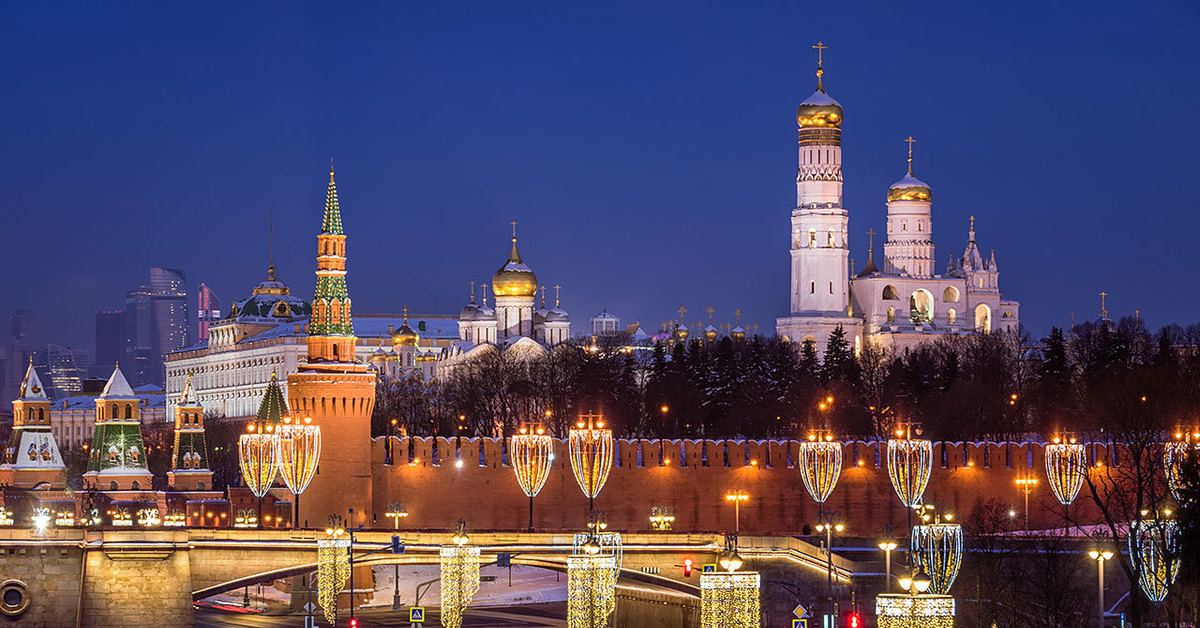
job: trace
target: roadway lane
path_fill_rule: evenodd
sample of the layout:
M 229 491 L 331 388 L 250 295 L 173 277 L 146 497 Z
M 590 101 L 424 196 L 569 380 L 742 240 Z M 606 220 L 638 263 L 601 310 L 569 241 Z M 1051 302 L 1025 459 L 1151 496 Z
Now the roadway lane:
M 545 604 L 502 607 L 470 608 L 464 616 L 463 627 L 480 628 L 488 627 L 511 628 L 526 628 L 565 627 L 566 602 Z M 302 628 L 304 621 L 303 615 L 270 615 L 258 613 L 240 613 L 208 608 L 196 608 L 195 613 L 195 627 L 200 628 Z M 360 609 L 355 612 L 361 628 L 408 628 L 407 611 L 403 613 L 382 609 Z M 427 612 L 425 627 L 434 628 L 440 625 L 437 612 L 432 609 Z M 338 623 L 339 628 L 348 625 L 348 616 L 341 616 Z M 322 617 L 318 619 L 317 625 L 325 628 L 329 626 Z

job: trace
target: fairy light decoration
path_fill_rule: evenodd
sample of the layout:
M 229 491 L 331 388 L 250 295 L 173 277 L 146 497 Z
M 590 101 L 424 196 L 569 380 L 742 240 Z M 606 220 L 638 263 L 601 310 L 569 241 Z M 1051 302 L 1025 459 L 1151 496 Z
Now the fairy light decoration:
M 529 532 L 534 531 L 533 506 L 535 498 L 548 480 L 554 457 L 553 450 L 553 439 L 542 426 L 521 427 L 519 433 L 510 438 L 510 458 L 513 470 L 521 490 L 529 498 Z
M 908 508 L 912 508 L 921 503 L 932 469 L 933 449 L 931 441 L 912 437 L 923 433 L 918 423 L 904 422 L 895 432 L 897 438 L 889 439 L 887 446 L 888 473 L 893 487 L 900 501 Z
M 319 426 L 311 424 L 311 417 L 293 421 L 292 417 L 283 417 L 283 423 L 276 432 L 275 443 L 279 472 L 290 492 L 295 496 L 293 514 L 293 527 L 298 526 L 300 496 L 307 488 L 316 473 L 321 453 L 321 430 Z
M 469 545 L 469 538 L 465 531 L 465 520 L 459 519 L 457 525 L 457 529 L 451 540 L 451 544 L 441 546 L 439 550 L 440 567 L 441 625 L 447 628 L 461 628 L 465 611 L 480 586 L 480 547 Z
M 1149 600 L 1160 603 L 1165 599 L 1179 572 L 1181 560 L 1179 554 L 1179 528 L 1177 523 L 1172 519 L 1135 520 L 1130 524 L 1129 545 L 1129 552 L 1137 572 L 1139 585 Z
M 1052 443 L 1045 446 L 1045 463 L 1048 482 L 1057 500 L 1065 506 L 1070 505 L 1079 493 L 1086 473 L 1085 446 L 1072 435 L 1062 435 L 1054 438 Z
M 1175 441 L 1164 444 L 1164 470 L 1169 488 L 1176 501 L 1182 501 L 1181 490 L 1183 485 L 1182 476 L 1183 464 L 1190 452 L 1194 456 L 1196 452 L 1200 452 L 1200 430 L 1195 430 L 1187 434 L 1181 431 L 1175 434 Z
M 611 429 L 605 429 L 602 414 L 582 415 L 575 428 L 569 430 L 569 451 L 573 473 L 583 493 L 589 500 L 589 511 L 594 510 L 594 500 L 604 486 L 613 462 L 613 435 Z
M 922 523 L 912 527 L 910 546 L 913 558 L 919 567 L 923 569 L 930 578 L 931 584 L 928 593 L 938 595 L 947 595 L 961 567 L 963 553 L 964 537 L 961 525 L 952 522 L 953 516 L 948 514 L 939 514 L 932 505 L 926 504 L 921 510 Z
M 809 435 L 807 440 L 799 444 L 799 466 L 803 483 L 812 498 L 820 505 L 824 504 L 836 486 L 840 476 L 843 455 L 841 442 L 834 442 L 832 434 L 826 431 Z

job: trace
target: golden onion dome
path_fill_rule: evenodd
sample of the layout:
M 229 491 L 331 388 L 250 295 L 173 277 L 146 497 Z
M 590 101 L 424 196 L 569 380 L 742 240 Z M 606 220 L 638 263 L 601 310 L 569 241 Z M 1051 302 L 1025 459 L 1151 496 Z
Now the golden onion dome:
M 405 322 L 392 335 L 392 340 L 394 345 L 403 346 L 416 346 L 418 342 L 419 338 L 418 334 Z
M 932 198 L 931 189 L 929 185 L 913 176 L 911 170 L 905 177 L 897 181 L 890 186 L 887 196 L 887 201 L 906 201 L 931 202 Z
M 518 251 L 516 238 L 514 236 L 509 257 L 505 264 L 493 274 L 492 291 L 497 297 L 510 296 L 534 297 L 537 287 L 537 278 L 533 271 L 523 263 Z
M 797 112 L 797 123 L 802 128 L 822 127 L 833 128 L 839 128 L 843 121 L 843 110 L 840 104 L 825 92 L 823 87 L 819 87 L 813 94 L 799 105 Z

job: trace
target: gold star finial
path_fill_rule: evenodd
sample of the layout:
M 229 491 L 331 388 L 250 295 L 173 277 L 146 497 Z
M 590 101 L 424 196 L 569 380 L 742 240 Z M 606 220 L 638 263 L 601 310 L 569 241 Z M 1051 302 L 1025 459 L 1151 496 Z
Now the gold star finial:
M 916 141 L 911 135 L 904 140 L 908 145 L 908 154 L 907 158 L 908 170 L 908 175 L 912 177 L 913 145 Z

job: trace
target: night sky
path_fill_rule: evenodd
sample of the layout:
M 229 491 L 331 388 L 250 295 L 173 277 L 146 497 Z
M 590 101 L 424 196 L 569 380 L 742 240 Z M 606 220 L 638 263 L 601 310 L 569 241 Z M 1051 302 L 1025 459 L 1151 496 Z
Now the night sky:
M 266 274 L 268 209 L 275 208 L 276 266 L 295 294 L 311 298 L 315 251 L 330 157 L 334 157 L 349 253 L 349 286 L 356 310 L 456 314 L 466 300 L 469 280 L 487 282 L 508 253 L 509 221 L 518 220 L 522 254 L 545 285 L 559 284 L 578 332 L 602 308 L 655 327 L 686 304 L 692 322 L 711 304 L 723 323 L 737 307 L 769 333 L 788 308 L 788 220 L 795 201 L 796 105 L 814 90 L 814 42 L 826 42 L 826 86 L 845 108 L 845 196 L 857 266 L 866 263 L 867 229 L 884 230 L 886 186 L 904 174 L 905 136 L 916 136 L 916 174 L 933 186 L 937 268 L 964 247 L 969 215 L 976 215 L 980 247 L 996 250 L 1004 296 L 1021 300 L 1021 320 L 1036 338 L 1076 313 L 1095 318 L 1104 289 L 1114 316 L 1139 309 L 1149 325 L 1198 322 L 1193 276 L 1198 218 L 1195 146 L 1200 145 L 1200 11 L 1194 2 L 944 3 L 522 3 L 79 3 L 0 3 L 2 75 L 0 174 L 8 269 L 0 275 L 0 315 L 29 306 L 47 315 L 47 340 L 92 349 L 94 311 L 122 306 L 125 290 L 146 282 L 149 265 L 184 269 L 192 287 L 206 281 L 228 307 Z

